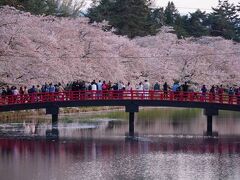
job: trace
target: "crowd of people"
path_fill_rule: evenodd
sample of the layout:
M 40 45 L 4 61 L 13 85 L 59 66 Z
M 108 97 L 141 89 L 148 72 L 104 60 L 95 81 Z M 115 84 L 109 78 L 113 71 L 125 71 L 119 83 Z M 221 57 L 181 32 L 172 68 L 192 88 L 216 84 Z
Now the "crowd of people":
M 131 90 L 146 91 L 152 90 L 157 91 L 162 91 L 167 92 L 165 91 L 180 92 L 193 92 L 188 83 L 186 82 L 181 84 L 177 81 L 174 82 L 172 86 L 171 86 L 166 82 L 161 85 L 159 82 L 155 82 L 152 86 L 148 80 L 139 83 L 134 86 L 129 82 L 125 83 L 121 81 L 115 83 L 99 80 L 98 82 L 94 80 L 92 82 L 82 81 L 75 81 L 64 86 L 60 83 L 55 84 L 51 83 L 46 83 L 41 86 L 39 85 L 34 85 L 29 88 L 26 86 L 17 87 L 15 86 L 7 86 L 0 89 L 0 96 L 13 95 L 21 95 L 35 93 L 50 93 L 68 91 L 83 91 L 88 90 L 97 91 L 116 90 L 127 91 Z M 209 88 L 205 85 L 201 85 L 203 86 L 196 92 L 198 92 L 203 94 L 210 93 L 214 95 L 221 94 L 236 95 L 240 95 L 240 87 L 236 88 L 232 87 L 228 87 L 221 85 L 214 85 Z

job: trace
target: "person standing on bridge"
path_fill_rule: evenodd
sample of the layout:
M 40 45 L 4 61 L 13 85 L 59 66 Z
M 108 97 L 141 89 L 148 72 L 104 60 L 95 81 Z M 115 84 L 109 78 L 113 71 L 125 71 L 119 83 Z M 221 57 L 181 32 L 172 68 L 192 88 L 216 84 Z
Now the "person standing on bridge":
M 154 91 L 160 91 L 160 85 L 157 81 L 154 86 Z
M 128 98 L 131 97 L 131 96 L 133 92 L 132 91 L 132 87 L 130 83 L 131 82 L 128 82 L 125 88 L 127 95 Z
M 188 92 L 189 90 L 189 86 L 186 81 L 182 86 L 182 91 L 184 92 Z
M 180 86 L 178 81 L 175 81 L 172 87 L 173 95 L 174 95 L 174 99 L 178 99 L 179 97 Z
M 97 82 L 97 87 L 98 91 L 102 91 L 102 84 L 103 84 L 100 79 L 98 83 Z
M 41 91 L 41 89 L 39 85 L 37 85 L 36 88 L 36 93 L 40 93 Z
M 55 87 L 51 82 L 49 85 L 49 93 L 54 93 L 55 91 Z
M 154 90 L 153 92 L 153 96 L 157 96 L 155 97 L 160 98 L 161 94 L 160 96 L 161 93 L 159 92 L 160 90 L 160 84 L 157 82 L 156 82 L 153 88 Z
M 4 105 L 6 98 L 7 92 L 5 88 L 3 86 L 2 88 L 0 96 L 0 100 L 2 97 L 2 102 Z M 0 102 L 0 104 L 1 104 L 1 103 Z
M 46 83 L 45 84 L 45 92 L 49 92 L 48 93 L 50 92 L 50 84 Z
M 186 81 L 182 86 L 183 96 L 186 100 L 188 96 L 189 86 Z
M 179 91 L 180 90 L 180 86 L 178 81 L 175 81 L 172 87 L 172 91 L 175 92 Z
M 13 93 L 10 87 L 8 86 L 7 85 L 7 89 L 6 92 L 7 90 L 7 95 L 13 95 Z
M 168 85 L 166 81 L 163 85 L 164 97 L 164 99 L 168 97 Z
M 93 98 L 95 98 L 97 89 L 97 85 L 94 79 L 91 84 L 91 87 Z
M 112 89 L 112 82 L 109 80 L 107 86 L 109 91 L 110 90 Z
M 118 84 L 118 88 L 119 92 L 121 89 L 122 91 L 124 87 L 124 83 L 121 81 L 119 81 Z
M 107 95 L 107 92 L 105 92 L 109 89 L 108 88 L 106 81 L 104 79 L 102 86 L 102 91 L 104 100 L 105 99 Z
M 240 104 L 240 87 L 238 87 L 237 90 L 236 94 L 237 98 L 237 104 Z
M 223 101 L 223 96 L 224 90 L 222 85 L 219 86 L 221 87 L 219 87 L 217 92 L 219 97 L 219 102 L 222 103 Z
M 7 94 L 7 92 L 5 88 L 3 87 L 2 86 L 1 95 L 2 96 L 6 96 Z
M 147 98 L 149 96 L 150 84 L 148 81 L 149 80 L 145 80 L 144 84 L 143 85 L 144 96 Z
M 19 90 L 19 94 L 22 95 L 24 94 L 24 91 L 22 85 Z
M 63 92 L 64 90 L 64 89 L 61 83 L 59 81 L 58 86 L 58 92 Z
M 132 90 L 132 86 L 131 86 L 130 82 L 128 82 L 125 88 L 126 91 L 131 91 Z
M 24 93 L 22 94 L 27 95 L 28 93 L 27 86 L 24 86 L 24 90 L 23 88 Z
M 17 88 L 17 87 L 14 86 L 13 89 L 13 95 L 17 96 L 18 94 L 19 96 L 19 92 Z
M 233 87 L 230 87 L 228 91 L 229 100 L 228 101 L 229 104 L 232 104 L 233 102 L 234 91 Z
M 28 89 L 28 94 L 36 93 L 36 89 L 34 85 L 33 84 L 32 88 Z
M 141 81 L 140 83 L 136 85 L 136 90 L 138 91 L 137 94 L 138 96 L 142 98 L 143 96 L 143 85 Z
M 210 90 L 210 101 L 215 101 L 215 86 L 213 85 Z
M 103 91 L 106 91 L 108 88 L 106 82 L 107 81 L 103 81 L 102 88 Z
M 206 101 L 206 97 L 207 89 L 205 85 L 203 85 L 201 89 L 201 92 L 202 96 L 201 96 L 203 101 Z
M 119 81 L 118 86 L 119 96 L 121 100 L 124 96 L 125 86 L 123 82 L 121 81 Z
M 97 96 L 98 98 L 102 96 L 102 84 L 103 84 L 100 79 L 99 82 L 97 84 L 97 91 L 98 89 Z

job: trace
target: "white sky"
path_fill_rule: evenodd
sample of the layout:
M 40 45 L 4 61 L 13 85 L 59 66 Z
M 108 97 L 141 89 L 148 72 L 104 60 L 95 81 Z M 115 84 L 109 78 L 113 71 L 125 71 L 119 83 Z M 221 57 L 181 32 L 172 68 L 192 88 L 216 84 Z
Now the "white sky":
M 181 14 L 182 13 L 192 12 L 194 11 L 198 8 L 200 9 L 208 12 L 211 11 L 211 7 L 216 7 L 218 4 L 218 0 L 170 0 L 172 1 L 173 1 L 175 5 Z M 165 7 L 169 1 L 169 0 L 155 0 L 156 5 L 161 7 Z M 230 3 L 234 3 L 236 6 L 240 0 L 229 0 Z
M 179 12 L 185 14 L 183 13 L 193 12 L 198 8 L 202 10 L 207 12 L 211 11 L 211 7 L 216 7 L 218 3 L 218 0 L 170 0 L 172 1 L 173 1 Z M 165 7 L 169 1 L 169 0 L 153 0 L 158 7 Z M 236 6 L 240 0 L 229 0 L 230 3 L 234 3 Z M 91 0 L 86 0 L 88 5 L 91 3 Z M 79 0 L 75 0 L 77 1 Z

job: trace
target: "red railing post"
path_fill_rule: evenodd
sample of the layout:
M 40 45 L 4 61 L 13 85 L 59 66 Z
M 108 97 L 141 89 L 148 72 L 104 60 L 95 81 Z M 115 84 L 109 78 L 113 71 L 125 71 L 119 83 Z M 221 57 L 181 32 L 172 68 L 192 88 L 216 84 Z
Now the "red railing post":
M 160 100 L 163 100 L 163 93 L 165 93 L 160 91 L 159 94 L 160 92 Z
M 153 100 L 154 91 L 150 91 L 152 90 L 148 91 L 147 97 L 148 95 L 149 99 L 149 100 Z
M 223 103 L 223 97 L 222 93 L 220 94 L 219 95 L 219 103 Z
M 240 102 L 240 92 L 239 92 L 236 97 L 237 99 L 237 103 L 239 106 Z
M 231 95 L 229 95 L 229 98 L 228 103 L 231 104 L 232 104 L 233 96 Z
M 183 97 L 184 93 L 183 95 L 184 92 L 183 91 L 179 91 L 179 96 L 180 94 L 179 100 L 182 101 L 184 100 L 184 95 Z
M 174 95 L 172 91 L 168 91 L 169 95 L 169 100 L 172 101 L 174 97 Z

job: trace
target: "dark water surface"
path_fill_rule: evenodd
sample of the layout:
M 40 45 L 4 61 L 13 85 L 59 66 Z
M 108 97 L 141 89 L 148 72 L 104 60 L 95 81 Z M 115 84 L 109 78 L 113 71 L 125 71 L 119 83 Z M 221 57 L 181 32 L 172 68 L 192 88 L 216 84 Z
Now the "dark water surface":
M 19 123 L 5 122 L 0 124 L 0 180 L 13 180 L 17 179 L 30 180 L 39 180 L 52 179 L 52 180 L 79 179 L 181 179 L 185 180 L 190 179 L 233 179 L 240 180 L 240 114 L 232 112 L 220 112 L 219 116 L 213 118 L 213 130 L 219 134 L 218 137 L 210 138 L 203 136 L 207 126 L 206 119 L 201 110 L 183 109 L 167 109 L 152 109 L 142 110 L 138 113 L 135 124 L 135 129 L 139 136 L 132 140 L 126 139 L 125 134 L 128 130 L 128 114 L 121 112 L 115 112 L 91 114 L 86 115 L 82 113 L 65 115 L 60 115 L 59 132 L 59 140 L 46 140 L 45 135 L 47 130 L 52 128 L 49 118 L 45 119 L 41 117 L 34 117 L 20 121 L 16 120 Z

